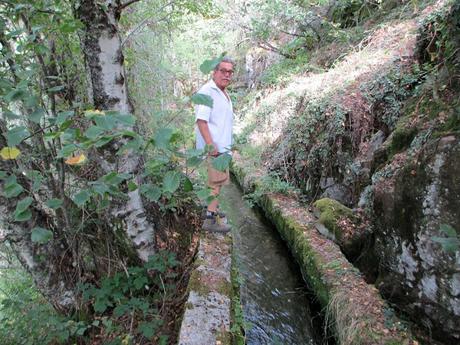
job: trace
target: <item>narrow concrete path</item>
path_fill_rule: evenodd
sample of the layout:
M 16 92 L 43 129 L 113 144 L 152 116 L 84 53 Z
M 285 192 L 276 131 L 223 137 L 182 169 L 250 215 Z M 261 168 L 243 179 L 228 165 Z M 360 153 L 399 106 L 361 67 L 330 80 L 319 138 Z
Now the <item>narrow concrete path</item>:
M 178 342 L 179 345 L 226 345 L 231 343 L 230 325 L 231 319 L 231 296 L 232 292 L 231 277 L 231 257 L 232 239 L 230 235 L 204 233 L 201 237 L 194 270 L 191 275 L 188 288 L 189 296 L 186 305 Z

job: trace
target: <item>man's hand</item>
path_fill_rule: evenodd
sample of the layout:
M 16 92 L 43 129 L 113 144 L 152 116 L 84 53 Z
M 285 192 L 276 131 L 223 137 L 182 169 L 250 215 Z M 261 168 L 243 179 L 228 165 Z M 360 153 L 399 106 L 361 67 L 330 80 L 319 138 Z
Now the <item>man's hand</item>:
M 218 153 L 216 146 L 213 144 L 209 145 L 213 148 L 212 149 L 209 154 L 210 156 L 217 157 L 219 155 L 219 151 Z
M 214 145 L 209 129 L 208 124 L 206 121 L 198 119 L 196 122 L 199 130 L 207 146 L 211 148 L 209 151 L 208 155 L 211 156 L 215 157 L 219 155 L 216 145 Z

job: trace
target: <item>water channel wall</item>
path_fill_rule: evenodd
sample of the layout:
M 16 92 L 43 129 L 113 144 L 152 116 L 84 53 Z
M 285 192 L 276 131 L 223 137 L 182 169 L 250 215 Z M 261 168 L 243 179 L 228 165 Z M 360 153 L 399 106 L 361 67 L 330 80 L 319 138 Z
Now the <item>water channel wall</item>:
M 344 256 L 337 244 L 321 235 L 317 229 L 318 221 L 315 216 L 293 198 L 283 195 L 267 193 L 261 195 L 259 203 L 267 218 L 272 221 L 287 244 L 300 267 L 304 279 L 320 303 L 323 308 L 328 325 L 333 331 L 338 343 L 342 345 L 397 345 L 414 345 L 418 344 L 410 332 L 406 324 L 397 318 L 390 307 L 381 297 L 377 289 L 372 285 L 365 282 L 358 269 L 353 266 Z M 247 192 L 253 192 L 261 187 L 259 178 L 263 173 L 250 174 L 245 171 L 243 163 L 234 156 L 232 170 L 240 185 Z
M 231 235 L 216 234 L 203 232 L 200 237 L 200 242 L 187 288 L 188 295 L 178 341 L 178 345 L 244 345 L 244 331 L 242 327 L 242 316 L 239 295 L 238 272 L 233 264 L 232 249 L 233 241 Z

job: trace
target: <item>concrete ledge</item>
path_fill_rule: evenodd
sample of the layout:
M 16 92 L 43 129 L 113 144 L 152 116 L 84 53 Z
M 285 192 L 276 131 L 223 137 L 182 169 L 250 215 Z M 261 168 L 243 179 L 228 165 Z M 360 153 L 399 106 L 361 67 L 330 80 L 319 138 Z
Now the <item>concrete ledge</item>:
M 178 345 L 226 345 L 231 343 L 230 325 L 231 321 L 231 297 L 232 293 L 231 272 L 231 253 L 232 241 L 231 236 L 219 234 L 203 234 L 200 239 L 200 243 L 195 264 L 188 286 L 189 296 L 186 305 L 179 336 Z
M 283 195 L 266 194 L 261 197 L 260 204 L 266 215 L 276 226 L 281 235 L 286 242 L 300 266 L 304 278 L 326 311 L 326 318 L 335 331 L 336 338 L 339 344 L 356 345 L 378 345 L 383 344 L 390 345 L 414 345 L 418 344 L 413 338 L 409 331 L 405 329 L 404 324 L 391 313 L 391 309 L 381 297 L 377 289 L 372 285 L 366 283 L 358 271 L 345 257 L 338 246 L 333 242 L 324 237 L 316 229 L 317 218 L 293 199 Z M 233 171 L 242 186 L 254 190 L 259 184 L 257 176 L 263 175 L 260 171 L 250 176 L 244 170 L 243 165 L 236 156 L 233 162 Z

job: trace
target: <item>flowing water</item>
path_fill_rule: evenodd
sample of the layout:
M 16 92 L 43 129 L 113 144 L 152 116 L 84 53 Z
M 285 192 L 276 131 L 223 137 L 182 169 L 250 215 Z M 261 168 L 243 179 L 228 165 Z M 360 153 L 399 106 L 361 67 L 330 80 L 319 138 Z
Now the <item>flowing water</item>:
M 250 208 L 243 199 L 243 194 L 233 182 L 222 190 L 222 205 L 233 228 L 234 250 L 241 279 L 241 299 L 245 321 L 251 325 L 246 332 L 247 344 L 252 345 L 276 344 L 291 345 L 313 345 L 319 344 L 315 339 L 305 284 L 302 279 L 300 271 L 285 244 L 275 229 L 264 221 L 257 212 Z

